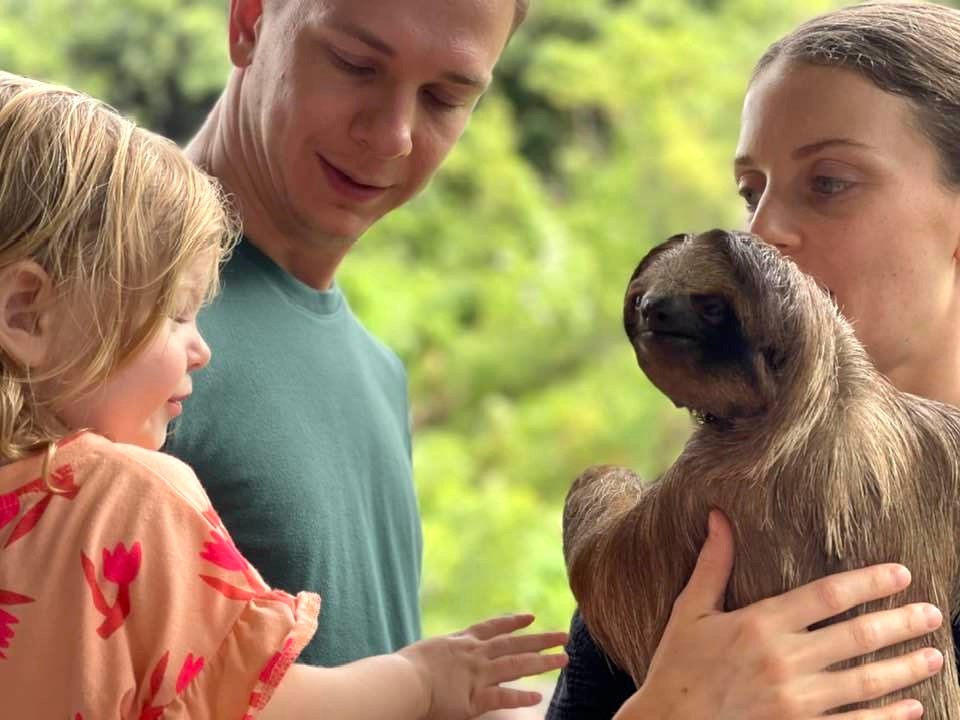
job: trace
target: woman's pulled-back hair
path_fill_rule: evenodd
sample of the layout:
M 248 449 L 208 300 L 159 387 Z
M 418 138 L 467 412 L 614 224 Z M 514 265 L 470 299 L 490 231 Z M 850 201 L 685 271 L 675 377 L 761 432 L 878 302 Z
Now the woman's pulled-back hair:
M 34 392 L 39 383 L 69 378 L 62 392 L 73 398 L 89 391 L 145 346 L 175 309 L 177 290 L 188 269 L 200 262 L 208 266 L 209 296 L 216 291 L 219 266 L 236 235 L 236 222 L 223 201 L 219 186 L 193 166 L 172 142 L 139 128 L 102 103 L 79 92 L 0 72 L 0 271 L 22 261 L 34 261 L 48 273 L 58 322 L 69 319 L 90 330 L 77 339 L 76 344 L 38 368 L 25 367 L 0 347 L 0 459 L 11 460 L 53 443 L 67 431 L 57 420 L 49 398 L 42 399 Z
M 811 19 L 772 45 L 759 60 L 754 71 L 754 79 L 768 66 L 778 59 L 815 65 L 846 68 L 858 73 L 882 90 L 904 97 L 914 108 L 917 126 L 936 148 L 940 159 L 943 178 L 949 186 L 960 186 L 960 11 L 934 3 L 895 0 L 888 2 L 869 2 L 839 9 Z

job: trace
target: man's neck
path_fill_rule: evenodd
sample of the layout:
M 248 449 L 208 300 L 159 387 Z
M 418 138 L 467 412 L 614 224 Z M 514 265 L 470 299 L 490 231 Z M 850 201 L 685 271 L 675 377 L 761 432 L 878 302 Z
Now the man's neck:
M 291 215 L 271 211 L 271 202 L 251 175 L 253 161 L 246 158 L 240 129 L 237 84 L 231 81 L 198 132 L 185 149 L 187 156 L 198 166 L 218 180 L 240 216 L 245 237 L 262 252 L 299 281 L 318 290 L 327 290 L 332 284 L 336 270 L 352 246 L 349 241 L 318 237 L 299 225 Z M 275 220 L 280 215 L 286 216 L 282 223 Z

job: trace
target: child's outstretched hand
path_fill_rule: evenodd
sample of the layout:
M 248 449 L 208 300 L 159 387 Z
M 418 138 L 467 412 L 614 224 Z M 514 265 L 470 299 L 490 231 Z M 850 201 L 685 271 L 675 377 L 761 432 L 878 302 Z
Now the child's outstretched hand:
M 424 686 L 424 695 L 429 698 L 429 708 L 423 717 L 438 720 L 455 720 L 471 718 L 493 710 L 532 706 L 541 701 L 540 693 L 502 687 L 498 684 L 564 667 L 567 661 L 566 653 L 540 654 L 542 650 L 563 645 L 568 637 L 565 632 L 556 632 L 514 636 L 515 631 L 530 625 L 534 619 L 533 614 L 516 614 L 487 620 L 474 625 L 459 633 L 422 640 L 403 649 L 398 653 L 414 665 Z

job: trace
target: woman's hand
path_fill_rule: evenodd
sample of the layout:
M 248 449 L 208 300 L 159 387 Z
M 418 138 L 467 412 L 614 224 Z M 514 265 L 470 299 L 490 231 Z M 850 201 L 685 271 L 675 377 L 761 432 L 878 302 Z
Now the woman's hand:
M 642 688 L 620 709 L 614 720 L 677 720 L 691 718 L 718 720 L 808 720 L 845 705 L 879 697 L 911 685 L 939 672 L 944 661 L 940 652 L 930 647 L 895 658 L 841 671 L 826 671 L 830 665 L 927 633 L 942 624 L 941 612 L 925 602 L 865 615 L 813 631 L 806 628 L 863 603 L 894 594 L 910 585 L 910 571 L 899 565 L 887 564 L 836 574 L 732 612 L 722 612 L 723 600 L 733 561 L 733 535 L 725 516 L 715 510 L 711 514 L 709 533 L 690 581 L 675 602 L 673 612 Z M 923 709 L 916 700 L 903 700 L 878 709 L 853 711 L 829 717 L 846 720 L 904 720 L 921 717 Z

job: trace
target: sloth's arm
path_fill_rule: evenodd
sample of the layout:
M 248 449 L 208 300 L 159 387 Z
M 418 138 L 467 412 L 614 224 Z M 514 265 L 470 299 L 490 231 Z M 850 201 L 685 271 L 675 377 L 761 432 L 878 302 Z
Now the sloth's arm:
M 654 502 L 658 489 L 657 483 L 645 484 L 629 469 L 613 466 L 597 466 L 588 469 L 577 478 L 566 497 L 563 520 L 563 544 L 570 585 L 588 629 L 607 654 L 639 682 L 645 673 L 646 662 L 642 659 L 651 655 L 662 630 L 659 616 L 663 614 L 663 623 L 669 615 L 669 595 L 661 592 L 664 579 L 662 548 L 654 548 L 650 539 L 654 533 Z

